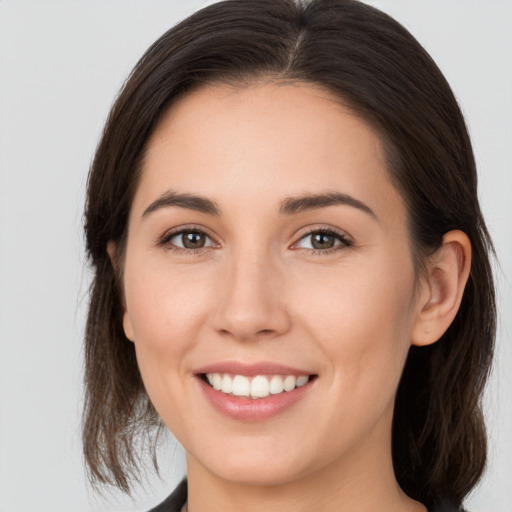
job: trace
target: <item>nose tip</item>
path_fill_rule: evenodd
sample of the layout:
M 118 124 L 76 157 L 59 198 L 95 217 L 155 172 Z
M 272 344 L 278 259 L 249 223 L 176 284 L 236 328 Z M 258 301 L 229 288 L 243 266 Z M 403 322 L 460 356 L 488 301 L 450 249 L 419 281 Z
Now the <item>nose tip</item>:
M 282 281 L 276 274 L 276 270 L 269 265 L 264 265 L 259 261 L 252 264 L 237 265 L 236 271 L 230 272 L 220 293 L 214 316 L 214 323 L 216 331 L 223 336 L 231 336 L 238 340 L 243 341 L 272 337 L 282 334 L 290 328 L 290 320 L 282 291 Z
M 247 341 L 253 339 L 257 339 L 271 336 L 278 333 L 278 329 L 262 329 L 260 330 L 252 328 L 252 326 L 242 320 L 243 321 L 235 321 L 231 324 L 230 328 L 222 328 L 217 331 L 222 335 L 227 336 L 231 335 L 235 338 L 241 341 Z

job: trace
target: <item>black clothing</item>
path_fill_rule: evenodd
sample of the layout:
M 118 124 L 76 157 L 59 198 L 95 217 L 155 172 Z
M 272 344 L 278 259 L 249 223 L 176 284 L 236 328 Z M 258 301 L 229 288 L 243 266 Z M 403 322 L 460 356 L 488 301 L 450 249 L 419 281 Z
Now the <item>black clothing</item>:
M 155 507 L 148 512 L 179 512 L 187 500 L 187 482 L 185 478 L 176 488 L 169 497 L 168 497 L 161 503 Z
M 185 478 L 167 499 L 148 512 L 180 512 L 187 499 L 187 482 Z M 459 509 L 452 505 L 448 501 L 442 500 L 429 512 L 464 512 L 464 509 Z

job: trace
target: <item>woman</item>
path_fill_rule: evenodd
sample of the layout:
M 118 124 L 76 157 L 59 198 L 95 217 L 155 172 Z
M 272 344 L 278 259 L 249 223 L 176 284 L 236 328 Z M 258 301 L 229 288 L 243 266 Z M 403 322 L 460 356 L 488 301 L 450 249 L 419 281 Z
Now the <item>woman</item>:
M 464 121 L 448 84 L 429 56 L 405 29 L 379 10 L 351 0 L 234 0 L 207 6 L 163 35 L 140 60 L 113 107 L 91 169 L 86 208 L 86 239 L 94 274 L 86 336 L 85 456 L 93 479 L 129 490 L 140 457 L 134 445 L 140 434 L 154 440 L 164 424 L 184 446 L 187 456 L 187 480 L 157 510 L 343 510 L 426 511 L 457 510 L 482 474 L 486 458 L 485 431 L 479 402 L 491 361 L 495 327 L 494 289 L 489 257 L 492 246 L 477 202 L 475 162 Z

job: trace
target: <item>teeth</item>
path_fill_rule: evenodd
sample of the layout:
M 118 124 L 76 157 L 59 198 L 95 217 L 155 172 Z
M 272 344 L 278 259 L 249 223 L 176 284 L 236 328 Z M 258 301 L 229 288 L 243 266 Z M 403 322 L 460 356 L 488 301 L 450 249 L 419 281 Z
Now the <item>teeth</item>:
M 267 378 L 263 376 L 257 376 L 252 379 L 250 390 L 250 396 L 258 398 L 267 397 L 270 392 L 270 387 L 269 382 Z
M 223 375 L 225 376 L 221 376 L 221 381 L 220 390 L 225 393 L 231 393 L 233 390 L 233 381 L 229 375 Z
M 309 379 L 309 377 L 307 376 L 300 376 L 298 377 L 297 378 L 296 385 L 297 387 L 301 387 L 307 383 Z
M 284 381 L 284 390 L 287 391 L 287 392 L 292 390 L 295 389 L 296 379 L 295 377 L 290 375 L 291 376 L 286 376 L 285 380 Z
M 279 376 L 273 376 L 270 381 L 270 393 L 275 394 L 283 393 L 284 387 L 283 379 Z
M 235 396 L 258 398 L 264 398 L 273 395 L 291 391 L 296 388 L 304 386 L 309 380 L 309 376 L 303 375 L 297 377 L 293 375 L 281 376 L 280 375 L 268 376 L 259 375 L 252 378 L 241 375 L 235 375 L 215 373 L 207 373 L 206 377 L 211 386 L 215 389 L 227 394 L 231 394 Z
M 232 392 L 234 396 L 241 396 L 250 397 L 250 387 L 251 385 L 249 380 L 247 377 L 240 375 L 236 375 L 232 381 Z M 223 379 L 223 382 L 229 377 L 225 375 Z M 225 393 L 227 392 L 223 387 L 222 391 Z

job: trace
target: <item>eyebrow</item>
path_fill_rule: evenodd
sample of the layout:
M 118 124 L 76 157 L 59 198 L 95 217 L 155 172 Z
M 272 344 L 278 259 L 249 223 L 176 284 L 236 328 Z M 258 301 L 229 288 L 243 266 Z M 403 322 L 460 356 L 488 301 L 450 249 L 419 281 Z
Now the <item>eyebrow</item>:
M 159 198 L 150 204 L 142 214 L 143 218 L 159 209 L 169 207 L 176 207 L 194 210 L 203 213 L 216 216 L 221 216 L 221 209 L 215 202 L 207 198 L 186 193 L 177 193 L 172 191 L 168 191 Z
M 284 215 L 292 215 L 301 212 L 334 205 L 345 205 L 353 207 L 360 210 L 377 220 L 377 216 L 371 208 L 361 201 L 347 194 L 336 192 L 326 192 L 326 193 L 293 197 L 285 199 L 281 204 L 279 212 Z
M 286 198 L 281 203 L 279 210 L 280 215 L 293 215 L 302 212 L 335 205 L 344 205 L 353 207 L 367 214 L 377 221 L 376 213 L 367 205 L 361 201 L 347 194 L 336 192 L 326 192 L 319 194 L 307 194 L 299 196 Z M 162 208 L 175 207 L 194 210 L 206 214 L 216 216 L 221 216 L 221 209 L 217 203 L 205 197 L 186 193 L 179 193 L 172 191 L 168 191 L 148 206 L 142 214 L 143 218 L 156 211 Z

